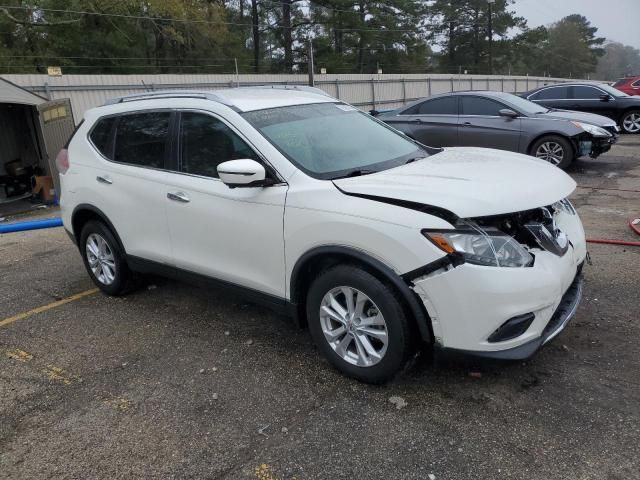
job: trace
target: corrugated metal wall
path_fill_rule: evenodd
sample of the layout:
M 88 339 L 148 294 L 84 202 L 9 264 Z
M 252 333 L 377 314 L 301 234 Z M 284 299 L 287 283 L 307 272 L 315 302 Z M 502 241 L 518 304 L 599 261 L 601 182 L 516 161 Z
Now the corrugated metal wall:
M 31 74 L 3 75 L 7 80 L 50 99 L 71 98 L 76 122 L 81 119 L 85 110 L 103 104 L 108 98 L 162 89 L 216 89 L 239 85 L 243 86 L 271 84 L 296 84 L 307 85 L 308 75 L 239 75 L 173 74 L 143 75 L 84 75 L 72 74 L 59 77 Z M 395 108 L 413 100 L 430 95 L 458 90 L 490 90 L 510 92 L 523 92 L 547 84 L 562 82 L 567 79 L 536 77 L 460 75 L 455 76 L 439 74 L 412 74 L 400 75 L 392 74 L 370 75 L 348 74 L 334 75 L 328 74 L 315 76 L 317 86 L 331 95 L 366 110 L 374 108 Z

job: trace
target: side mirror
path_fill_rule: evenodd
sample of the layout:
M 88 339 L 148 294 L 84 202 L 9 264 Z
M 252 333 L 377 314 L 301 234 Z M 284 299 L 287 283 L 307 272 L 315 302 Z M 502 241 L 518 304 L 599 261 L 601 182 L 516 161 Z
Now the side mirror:
M 511 119 L 516 118 L 520 115 L 518 113 L 511 109 L 503 109 L 499 110 L 499 115 L 503 117 L 509 118 Z
M 603 94 L 599 96 L 600 100 L 600 101 L 605 102 L 609 102 L 611 98 L 610 97 L 608 94 Z
M 237 187 L 252 187 L 261 186 L 265 185 L 266 173 L 265 169 L 261 164 L 254 160 L 250 159 L 239 159 L 224 162 L 219 164 L 217 170 L 220 180 L 228 186 L 232 188 Z

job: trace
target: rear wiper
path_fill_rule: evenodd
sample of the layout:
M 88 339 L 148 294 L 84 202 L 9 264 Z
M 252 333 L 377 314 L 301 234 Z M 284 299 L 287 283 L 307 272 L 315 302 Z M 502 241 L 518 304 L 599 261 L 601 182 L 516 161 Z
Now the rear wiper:
M 355 169 L 350 171 L 343 175 L 334 178 L 334 179 L 347 178 L 360 176 L 369 174 L 376 173 L 376 170 L 364 169 Z

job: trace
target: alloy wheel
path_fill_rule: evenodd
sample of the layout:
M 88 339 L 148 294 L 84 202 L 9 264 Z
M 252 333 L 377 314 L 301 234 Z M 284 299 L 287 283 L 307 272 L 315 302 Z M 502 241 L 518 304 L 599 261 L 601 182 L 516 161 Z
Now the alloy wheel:
M 640 132 L 640 113 L 634 112 L 626 116 L 623 121 L 623 126 L 625 131 L 631 133 L 635 133 Z
M 323 297 L 320 307 L 320 325 L 325 338 L 335 353 L 348 363 L 361 367 L 370 367 L 381 361 L 386 353 L 388 342 L 388 334 L 386 322 L 381 312 L 375 303 L 363 292 L 348 286 L 341 286 L 331 290 Z
M 552 141 L 548 141 L 541 144 L 536 151 L 535 155 L 536 157 L 549 162 L 554 165 L 558 165 L 562 162 L 565 153 L 563 147 L 559 143 Z
M 116 268 L 115 259 L 113 251 L 106 240 L 100 234 L 92 233 L 87 237 L 86 244 L 86 253 L 88 264 L 97 280 L 104 285 L 110 285 L 115 281 L 116 275 Z

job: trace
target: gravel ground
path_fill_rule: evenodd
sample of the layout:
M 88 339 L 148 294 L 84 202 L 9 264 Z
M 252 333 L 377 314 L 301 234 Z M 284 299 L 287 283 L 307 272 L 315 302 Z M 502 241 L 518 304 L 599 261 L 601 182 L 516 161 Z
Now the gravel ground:
M 389 385 L 374 387 L 351 381 L 334 372 L 315 350 L 306 331 L 297 329 L 290 321 L 223 292 L 209 291 L 157 278 L 139 291 L 122 299 L 93 294 L 0 327 L 0 478 L 77 478 L 378 479 L 640 479 L 640 328 L 636 311 L 640 248 L 590 245 L 594 265 L 586 267 L 586 294 L 575 319 L 558 338 L 527 362 L 496 362 L 466 357 L 422 354 Z M 77 252 L 60 228 L 0 236 L 0 320 L 92 288 Z M 640 137 L 626 136 L 607 156 L 576 162 L 570 172 L 580 186 L 573 198 L 590 237 L 637 240 L 626 225 L 627 218 L 640 215 Z

